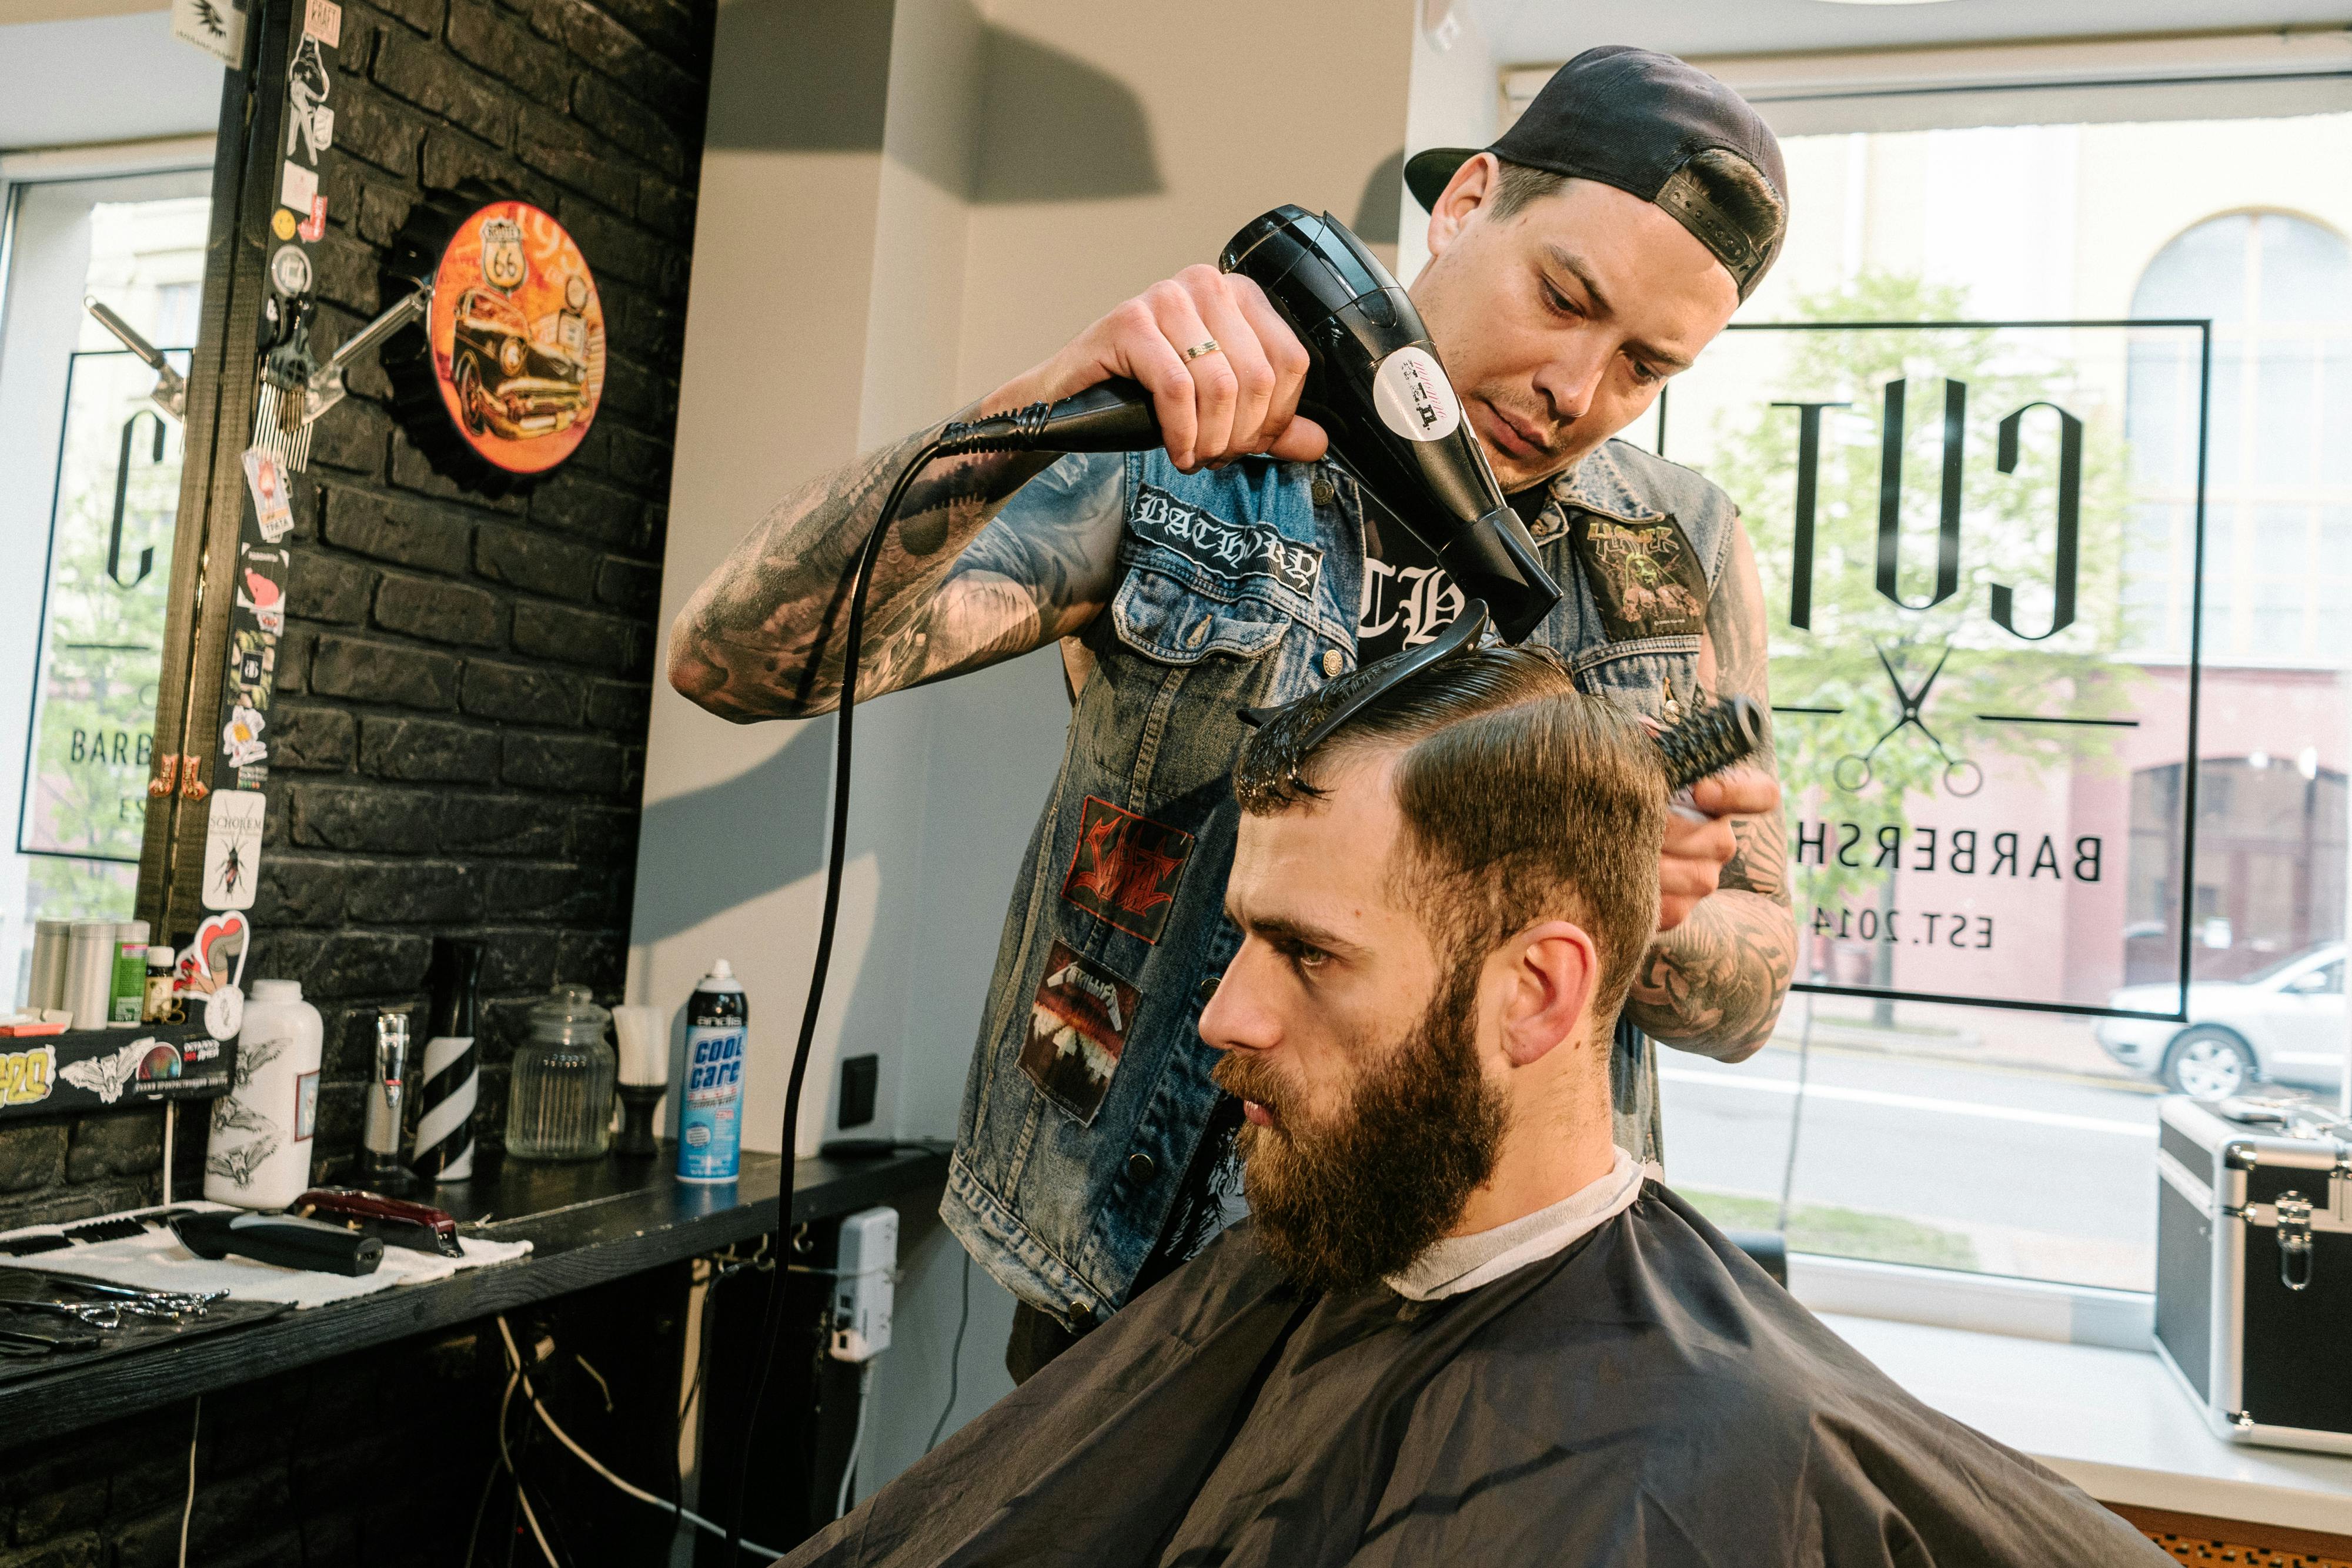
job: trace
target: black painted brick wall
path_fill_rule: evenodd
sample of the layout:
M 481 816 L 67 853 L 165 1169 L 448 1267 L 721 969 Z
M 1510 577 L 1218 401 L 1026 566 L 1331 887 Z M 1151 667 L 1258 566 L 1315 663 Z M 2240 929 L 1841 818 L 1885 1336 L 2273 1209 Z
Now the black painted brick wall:
M 327 1563 L 452 1568 L 463 1558 L 476 1493 L 496 1456 L 494 1422 L 505 1370 L 494 1325 L 378 1348 L 205 1396 L 199 1413 L 192 1400 L 108 1422 L 37 1449 L 10 1452 L 0 1468 L 0 1563 L 10 1568 L 170 1568 L 178 1562 L 184 1511 L 187 1513 L 188 1563 L 205 1568 L 271 1568 Z M 191 1438 L 196 1447 L 194 1506 L 188 1508 Z M 443 1496 L 436 1483 L 464 1489 Z
M 464 934 L 487 943 L 480 1134 L 494 1145 L 503 1119 L 505 1069 L 529 1005 L 557 980 L 585 982 L 614 1001 L 623 976 L 700 135 L 707 89 L 710 9 L 669 0 L 353 0 L 346 5 L 326 237 L 316 248 L 322 312 L 339 339 L 383 306 L 377 277 L 386 247 L 422 195 L 479 179 L 556 213 L 595 268 L 606 324 L 607 377 L 597 418 L 572 460 L 526 495 L 481 497 L 436 475 L 385 413 L 391 389 L 373 362 L 352 378 L 354 398 L 316 431 L 309 481 L 298 493 L 296 549 L 273 720 L 277 731 L 252 974 L 299 978 L 328 1020 L 319 1147 L 330 1172 L 355 1150 L 377 1008 L 421 1001 L 432 935 Z
M 477 1128 L 494 1147 L 503 1123 L 505 1069 L 529 1004 L 560 978 L 617 1000 L 624 966 L 709 46 L 711 0 L 345 0 L 333 152 L 322 174 L 330 230 L 316 250 L 324 350 L 383 308 L 378 273 L 387 247 L 418 200 L 475 178 L 535 201 L 566 223 L 595 270 L 607 328 L 607 377 L 597 417 L 573 459 L 527 494 L 485 498 L 440 477 L 389 419 L 390 386 L 372 356 L 349 375 L 353 395 L 315 429 L 310 474 L 297 484 L 295 551 L 275 708 L 269 808 L 248 977 L 297 977 L 325 1016 L 328 1039 L 314 1176 L 324 1181 L 353 1165 L 375 1015 L 382 1005 L 418 1005 L 433 934 L 463 934 L 486 941 L 483 1101 Z M 44 1119 L 0 1127 L 0 1228 L 95 1214 L 156 1199 L 162 1136 L 152 1115 Z M 179 1155 L 181 1189 L 201 1179 L 202 1115 L 191 1115 Z
M 596 270 L 607 335 L 607 378 L 597 418 L 572 462 L 529 494 L 488 500 L 438 477 L 385 413 L 391 389 L 371 356 L 350 377 L 353 396 L 316 428 L 309 478 L 298 486 L 290 613 L 274 707 L 269 810 L 248 977 L 298 977 L 329 1025 L 314 1180 L 347 1174 L 354 1161 L 374 1014 L 381 1005 L 420 1005 L 432 935 L 462 933 L 486 941 L 483 1132 L 499 1142 L 507 1066 L 526 1008 L 556 979 L 588 983 L 609 1003 L 622 987 L 714 0 L 344 0 L 333 152 L 322 174 L 330 230 L 315 252 L 326 349 L 378 311 L 383 256 L 416 202 L 472 178 L 509 190 L 558 214 Z M 481 1366 L 448 1371 L 450 1352 L 412 1348 L 339 1360 L 219 1396 L 223 1451 L 206 1443 L 191 1562 L 341 1564 L 444 1561 L 393 1519 L 470 1507 L 488 1429 Z M 132 1568 L 175 1554 L 188 1410 L 180 1406 L 37 1452 L 0 1449 L 0 1568 Z M 161 1128 L 152 1113 L 36 1120 L 0 1127 L 0 1228 L 105 1212 L 157 1199 Z M 414 1440 L 386 1481 L 408 1501 L 394 1510 L 305 1454 L 362 1457 L 368 1431 L 432 1422 L 431 1373 L 465 1385 L 467 1435 L 440 1446 Z M 201 1180 L 203 1115 L 184 1117 L 176 1176 L 184 1193 Z

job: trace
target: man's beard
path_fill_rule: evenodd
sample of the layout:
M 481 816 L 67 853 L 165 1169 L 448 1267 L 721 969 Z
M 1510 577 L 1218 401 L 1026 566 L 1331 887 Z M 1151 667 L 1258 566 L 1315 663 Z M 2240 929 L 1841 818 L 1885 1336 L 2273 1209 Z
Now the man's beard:
M 1439 990 L 1415 1028 L 1383 1050 L 1365 1045 L 1361 1054 L 1376 1063 L 1356 1081 L 1350 1102 L 1325 1124 L 1308 1124 L 1286 1111 L 1291 1096 L 1278 1073 L 1259 1058 L 1234 1051 L 1220 1061 L 1213 1076 L 1226 1091 L 1271 1108 L 1275 1126 L 1244 1125 L 1235 1139 L 1244 1163 L 1244 1188 L 1262 1247 L 1287 1276 L 1304 1286 L 1333 1291 L 1355 1289 L 1400 1271 L 1456 1224 L 1473 1192 L 1490 1178 L 1499 1152 L 1505 1122 L 1503 1096 L 1481 1075 L 1475 1043 L 1475 967 Z

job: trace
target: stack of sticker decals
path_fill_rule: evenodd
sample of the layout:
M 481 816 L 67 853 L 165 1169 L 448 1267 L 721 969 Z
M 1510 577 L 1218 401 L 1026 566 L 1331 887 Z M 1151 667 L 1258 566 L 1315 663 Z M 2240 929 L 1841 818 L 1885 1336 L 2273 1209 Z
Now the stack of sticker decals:
M 247 485 L 231 579 L 229 632 L 200 898 L 213 911 L 247 911 L 255 902 L 272 737 L 268 716 L 288 608 L 289 553 L 285 544 L 293 528 L 289 478 L 306 461 L 309 436 L 303 414 L 308 376 L 318 365 L 307 348 L 314 272 L 309 247 L 323 235 L 327 208 L 318 175 L 333 136 L 333 65 L 343 17 L 336 0 L 299 0 L 297 33 L 288 67 L 287 131 L 278 153 L 278 203 L 269 220 L 261 370 L 252 444 L 241 459 Z M 188 758 L 183 791 L 197 799 L 196 758 Z
M 333 137 L 333 61 L 340 39 L 341 11 L 335 0 L 299 0 L 299 22 L 288 66 L 286 134 L 278 162 L 277 199 L 267 240 L 268 291 L 262 314 L 260 384 L 257 397 L 253 444 L 295 472 L 305 468 L 310 435 L 306 406 L 309 378 L 319 367 L 308 343 L 315 306 L 310 246 L 323 236 L 327 208 L 319 173 Z

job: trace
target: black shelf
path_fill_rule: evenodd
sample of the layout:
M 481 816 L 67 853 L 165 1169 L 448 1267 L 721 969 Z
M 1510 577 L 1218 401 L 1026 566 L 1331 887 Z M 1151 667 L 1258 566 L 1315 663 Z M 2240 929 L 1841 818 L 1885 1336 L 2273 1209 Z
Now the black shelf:
M 674 1153 L 667 1145 L 653 1158 L 551 1165 L 511 1161 L 475 1182 L 443 1188 L 436 1200 L 463 1222 L 489 1218 L 475 1234 L 494 1240 L 530 1239 L 534 1251 L 517 1262 L 463 1270 L 446 1281 L 385 1291 L 354 1300 L 286 1314 L 265 1322 L 0 1386 L 0 1426 L 13 1443 L 49 1437 L 370 1346 L 488 1316 L 752 1239 L 776 1229 L 779 1156 L 746 1153 L 736 1184 L 701 1186 L 674 1179 Z M 798 1225 L 834 1218 L 945 1181 L 945 1151 L 910 1148 L 883 1158 L 850 1162 L 803 1159 L 796 1164 L 793 1221 Z

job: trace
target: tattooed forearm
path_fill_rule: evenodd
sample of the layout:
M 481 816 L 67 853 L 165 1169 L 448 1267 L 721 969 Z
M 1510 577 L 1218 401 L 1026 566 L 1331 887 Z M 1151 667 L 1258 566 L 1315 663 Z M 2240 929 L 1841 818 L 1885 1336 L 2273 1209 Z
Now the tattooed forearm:
M 1007 503 L 1053 460 L 1051 455 L 985 455 L 932 463 L 911 485 L 874 570 L 864 631 L 859 694 L 868 697 L 1025 652 L 1084 623 L 1101 601 L 1116 566 L 1118 463 L 1075 463 L 1069 483 L 1047 486 L 1016 528 L 1006 524 Z M 777 507 L 700 587 L 675 623 L 669 674 L 677 689 L 709 710 L 740 722 L 823 714 L 838 704 L 848 602 L 857 555 L 898 473 L 932 434 L 926 431 L 814 482 Z
M 1653 944 L 1629 995 L 1625 1015 L 1644 1032 L 1665 1043 L 1727 1061 L 1744 1060 L 1770 1038 L 1796 960 L 1795 935 L 1788 906 L 1773 898 L 1742 890 L 1725 890 L 1702 902 L 1688 919 Z
M 1746 1058 L 1769 1040 L 1795 967 L 1798 943 L 1789 903 L 1785 817 L 1777 806 L 1769 812 L 1734 822 L 1735 853 L 1722 868 L 1717 893 L 1699 902 L 1686 920 L 1654 942 L 1628 998 L 1627 1016 L 1646 1033 L 1664 1042 L 1732 1061 Z M 1768 706 L 1764 616 L 1752 551 L 1741 528 L 1709 604 L 1705 663 L 1712 665 L 1713 687 L 1719 694 L 1743 694 Z M 1778 777 L 1769 740 L 1748 765 Z

